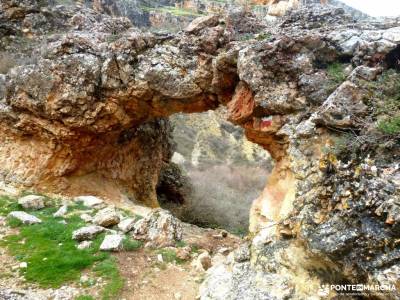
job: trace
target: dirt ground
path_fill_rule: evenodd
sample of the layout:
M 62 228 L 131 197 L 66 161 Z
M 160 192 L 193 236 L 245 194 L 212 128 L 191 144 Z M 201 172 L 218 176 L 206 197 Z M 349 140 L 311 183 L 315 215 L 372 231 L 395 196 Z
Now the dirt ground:
M 198 295 L 199 287 L 205 276 L 204 272 L 198 272 L 191 264 L 191 260 L 183 264 L 159 263 L 157 255 L 154 251 L 147 249 L 141 249 L 140 251 L 134 252 L 123 252 L 116 254 L 122 275 L 126 281 L 122 292 L 121 299 L 130 300 L 195 300 Z M 183 241 L 189 245 L 195 245 L 200 249 L 206 250 L 212 254 L 217 253 L 219 249 L 225 248 L 234 249 L 240 242 L 239 238 L 230 234 L 226 237 L 222 237 L 220 230 L 206 229 L 200 228 L 196 226 L 185 224 Z

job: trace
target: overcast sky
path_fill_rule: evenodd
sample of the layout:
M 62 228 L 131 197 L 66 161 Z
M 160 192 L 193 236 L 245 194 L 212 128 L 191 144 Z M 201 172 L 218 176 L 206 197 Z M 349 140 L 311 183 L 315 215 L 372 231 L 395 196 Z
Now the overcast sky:
M 340 0 L 348 5 L 353 7 L 368 14 L 372 16 L 400 16 L 400 0 Z

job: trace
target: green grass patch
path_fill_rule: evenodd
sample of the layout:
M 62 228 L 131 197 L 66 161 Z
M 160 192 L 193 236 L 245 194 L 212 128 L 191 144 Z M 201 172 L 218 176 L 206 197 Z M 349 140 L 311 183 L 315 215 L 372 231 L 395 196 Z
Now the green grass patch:
M 394 70 L 387 70 L 380 76 L 376 82 L 369 83 L 371 98 L 369 105 L 373 107 L 373 115 L 381 119 L 377 125 L 377 129 L 385 135 L 396 136 L 400 134 L 400 74 Z
M 229 230 L 231 234 L 233 234 L 243 238 L 244 237 L 248 234 L 248 229 L 245 227 L 236 227 Z
M 327 68 L 327 72 L 329 79 L 335 83 L 336 84 L 340 84 L 346 80 L 346 76 L 344 70 L 344 64 L 343 64 L 337 62 L 330 64 Z
M 21 226 L 24 224 L 21 221 L 13 217 L 8 217 L 7 220 L 7 225 L 12 228 L 16 228 Z
M 400 116 L 395 116 L 397 117 L 392 117 L 385 120 L 379 122 L 378 125 L 378 129 L 385 134 L 392 135 L 396 135 L 400 134 Z
M 4 196 L 0 196 L 0 215 L 4 216 L 8 215 L 11 211 L 17 211 L 22 209 L 22 207 L 18 204 L 16 200 L 10 197 Z
M 159 249 L 157 252 L 157 254 L 161 254 L 164 262 L 167 263 L 173 263 L 182 264 L 186 261 L 177 257 L 176 253 L 174 250 L 168 249 Z
M 196 244 L 192 244 L 191 247 L 191 253 L 199 253 L 200 247 Z
M 79 281 L 82 271 L 93 267 L 93 271 L 104 278 L 106 284 L 102 292 L 102 300 L 117 299 L 124 282 L 119 273 L 118 266 L 115 260 L 109 253 L 99 251 L 99 247 L 104 237 L 104 234 L 99 235 L 93 242 L 92 246 L 88 249 L 80 250 L 76 248 L 77 244 L 72 238 L 72 231 L 87 225 L 76 213 L 65 219 L 66 224 L 61 223 L 59 218 L 54 218 L 52 214 L 59 209 L 53 206 L 36 211 L 26 211 L 41 219 L 42 223 L 28 226 L 13 218 L 7 218 L 8 226 L 19 228 L 19 233 L 7 236 L 0 242 L 0 246 L 6 247 L 9 253 L 19 261 L 27 262 L 28 267 L 20 271 L 27 281 L 36 283 L 45 288 L 58 288 L 68 282 Z M 6 197 L 0 197 L 0 215 L 6 215 L 13 210 L 23 210 L 14 199 Z M 139 249 L 142 245 L 141 241 L 127 240 L 123 246 L 130 251 Z M 68 207 L 70 212 L 89 209 L 80 202 Z M 94 298 L 87 295 L 81 295 L 77 299 L 83 300 Z
M 124 285 L 124 281 L 119 272 L 118 267 L 116 261 L 114 257 L 108 257 L 108 258 L 100 262 L 94 267 L 94 271 L 100 276 L 104 277 L 108 282 L 104 288 L 102 294 L 102 299 L 105 300 L 116 299 Z
M 123 249 L 126 251 L 135 251 L 139 249 L 143 246 L 143 242 L 138 240 L 133 239 L 129 237 L 128 237 L 123 240 Z
M 21 226 L 19 234 L 6 237 L 3 243 L 17 260 L 28 262 L 28 267 L 23 274 L 27 281 L 35 282 L 45 287 L 51 287 L 56 288 L 67 282 L 79 279 L 81 271 L 93 265 L 94 263 L 108 258 L 109 254 L 97 252 L 101 241 L 100 236 L 95 240 L 94 246 L 89 249 L 79 250 L 76 247 L 76 242 L 72 240 L 72 232 L 85 224 L 76 216 L 72 217 L 66 220 L 68 224 L 63 224 L 49 216 L 56 210 L 51 208 L 34 213 L 36 216 L 42 219 L 43 223 L 29 226 Z
M 176 241 L 176 244 L 175 244 L 177 248 L 182 248 L 188 245 L 187 244 L 185 241 L 181 240 L 180 241 Z
M 272 35 L 269 33 L 261 33 L 256 36 L 256 40 L 260 41 L 267 40 L 271 39 Z

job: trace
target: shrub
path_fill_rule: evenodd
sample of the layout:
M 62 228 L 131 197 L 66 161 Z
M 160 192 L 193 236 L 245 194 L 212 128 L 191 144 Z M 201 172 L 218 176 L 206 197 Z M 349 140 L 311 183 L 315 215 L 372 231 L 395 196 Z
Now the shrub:
M 344 64 L 343 64 L 336 62 L 331 64 L 327 67 L 327 70 L 328 78 L 336 84 L 338 85 L 346 80 L 346 76 L 344 70 Z
M 161 249 L 157 251 L 157 253 L 162 255 L 163 261 L 166 263 L 174 263 L 181 264 L 185 262 L 185 261 L 177 257 L 177 255 L 175 251 L 170 249 Z
M 123 240 L 123 249 L 126 251 L 135 251 L 139 249 L 143 246 L 143 242 L 138 240 L 136 240 L 132 239 L 128 237 Z
M 396 116 L 398 117 L 389 118 L 386 120 L 380 121 L 378 124 L 378 129 L 385 134 L 392 135 L 396 135 L 400 134 L 400 116 Z

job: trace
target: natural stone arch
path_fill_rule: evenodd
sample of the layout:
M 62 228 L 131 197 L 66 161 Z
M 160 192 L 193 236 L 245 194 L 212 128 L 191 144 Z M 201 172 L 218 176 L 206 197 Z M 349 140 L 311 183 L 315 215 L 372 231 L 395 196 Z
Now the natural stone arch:
M 328 80 L 323 70 L 319 72 L 315 65 L 328 64 L 345 54 L 333 49 L 335 41 L 327 42 L 306 31 L 302 35 L 282 36 L 275 40 L 255 41 L 249 43 L 231 42 L 231 30 L 256 32 L 263 27 L 251 19 L 244 23 L 240 15 L 238 20 L 230 16 L 230 30 L 226 33 L 223 20 L 216 16 L 206 17 L 195 20 L 186 31 L 175 37 L 154 36 L 131 29 L 124 32 L 115 40 L 110 40 L 106 29 L 99 28 L 95 33 L 72 32 L 47 46 L 37 64 L 18 68 L 9 74 L 6 103 L 2 110 L 2 121 L 5 125 L 2 134 L 2 168 L 7 180 L 47 190 L 66 192 L 73 190 L 80 193 L 104 190 L 113 197 L 126 193 L 151 206 L 156 206 L 155 186 L 160 165 L 169 155 L 166 145 L 167 128 L 163 121 L 151 121 L 178 112 L 199 112 L 228 104 L 231 121 L 245 128 L 247 137 L 270 152 L 276 164 L 266 191 L 254 207 L 255 212 L 267 221 L 283 219 L 281 208 L 289 212 L 294 198 L 298 174 L 293 174 L 293 163 L 287 153 L 290 141 L 284 125 L 298 122 L 306 139 L 315 129 L 316 122 L 310 120 L 298 121 L 309 109 L 316 111 L 327 95 L 315 93 L 319 86 L 295 84 L 299 77 L 317 83 Z M 329 117 L 330 111 L 325 109 L 324 116 L 314 115 L 313 120 Z M 296 16 L 286 22 L 296 22 Z M 30 153 L 30 159 L 26 159 L 26 153 Z M 320 137 L 318 144 L 324 144 Z

